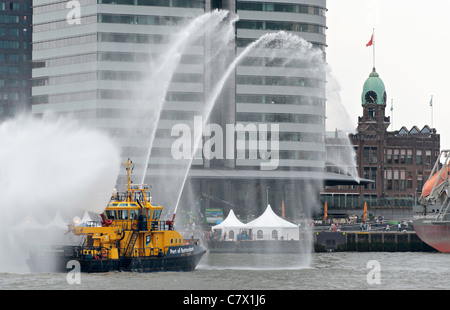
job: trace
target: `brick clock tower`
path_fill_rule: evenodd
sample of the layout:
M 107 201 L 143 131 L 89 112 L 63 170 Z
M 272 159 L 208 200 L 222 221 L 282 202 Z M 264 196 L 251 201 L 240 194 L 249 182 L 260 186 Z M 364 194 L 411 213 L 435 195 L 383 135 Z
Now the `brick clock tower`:
M 340 186 L 330 187 L 325 190 L 324 197 L 328 203 L 329 214 L 355 214 L 362 211 L 363 205 L 367 202 L 370 212 L 379 215 L 386 210 L 392 217 L 393 211 L 410 210 L 414 205 L 416 199 L 420 194 L 424 182 L 428 179 L 434 164 L 440 153 L 440 137 L 435 128 L 426 125 L 421 129 L 415 126 L 408 130 L 404 125 L 398 130 L 387 131 L 390 124 L 390 117 L 386 117 L 386 106 L 387 98 L 385 86 L 374 67 L 363 85 L 361 96 L 362 116 L 358 117 L 357 129 L 355 134 L 348 134 L 356 153 L 356 161 L 359 177 L 374 181 L 360 186 Z M 333 146 L 337 142 L 329 139 L 326 143 Z
M 359 175 L 364 178 L 373 180 L 374 183 L 359 187 L 359 193 L 361 198 L 365 195 L 369 195 L 373 198 L 381 198 L 385 196 L 383 187 L 385 174 L 384 158 L 387 135 L 387 129 L 390 124 L 390 118 L 385 116 L 385 111 L 387 98 L 385 86 L 374 67 L 371 73 L 364 83 L 361 95 L 361 103 L 363 110 L 363 116 L 358 118 L 357 134 L 350 136 L 357 155 L 358 171 Z

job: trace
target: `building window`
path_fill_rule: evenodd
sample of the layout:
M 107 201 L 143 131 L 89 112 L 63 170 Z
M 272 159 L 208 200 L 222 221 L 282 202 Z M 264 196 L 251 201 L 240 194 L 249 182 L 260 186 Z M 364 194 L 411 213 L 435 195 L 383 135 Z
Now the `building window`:
M 425 164 L 430 165 L 431 165 L 431 150 L 426 150 L 425 153 Z
M 386 157 L 387 164 L 392 164 L 392 149 L 387 149 L 386 152 L 387 152 Z
M 388 190 L 392 190 L 392 170 L 386 170 L 385 178 L 386 182 L 386 189 Z
M 406 172 L 405 170 L 401 170 L 400 173 L 400 189 L 401 191 L 405 191 L 406 189 Z
M 399 164 L 399 151 L 398 149 L 394 149 L 394 153 L 393 162 L 395 164 Z
M 371 180 L 372 180 L 375 182 L 370 185 L 372 185 L 372 189 L 376 189 L 377 188 L 376 183 L 377 185 L 377 168 L 372 167 L 371 170 Z
M 371 150 L 371 163 L 376 163 L 378 162 L 377 158 L 378 160 L 377 147 L 372 147 Z
M 423 185 L 423 183 L 422 176 L 420 175 L 418 175 L 417 180 L 417 190 L 420 194 L 421 193 Z
M 236 23 L 236 28 L 241 29 L 271 30 L 282 30 L 289 31 L 306 32 L 324 34 L 326 29 L 324 26 L 315 24 L 299 23 L 294 22 L 274 21 L 268 21 L 246 20 L 241 20 Z
M 423 163 L 422 158 L 422 150 L 417 150 L 416 153 L 416 163 L 417 165 L 421 165 Z
M 369 179 L 374 181 L 374 183 L 368 184 L 365 185 L 365 189 L 375 189 L 378 187 L 376 186 L 377 180 L 377 168 L 375 167 L 364 167 L 364 177 L 365 179 Z
M 405 164 L 406 162 L 406 150 L 402 149 L 401 151 L 400 149 L 400 164 Z
M 407 189 L 412 189 L 413 187 L 412 177 L 411 172 L 408 173 L 407 182 Z
M 19 23 L 20 19 L 19 20 L 19 16 L 13 15 L 0 15 L 0 23 Z
M 280 12 L 297 13 L 317 15 L 325 16 L 326 9 L 320 7 L 307 5 L 293 4 L 289 4 L 261 2 L 255 3 L 257 2 L 237 2 L 237 10 L 261 11 L 276 12 Z
M 364 163 L 369 163 L 369 158 L 370 148 L 368 147 L 364 147 L 364 153 L 363 157 L 364 159 Z
M 407 152 L 407 164 L 409 165 L 413 164 L 413 151 L 412 149 L 408 149 Z
M 19 32 L 20 33 L 18 28 L 10 28 L 9 31 L 9 35 L 12 36 L 19 36 Z
M 4 40 L 0 40 L 0 48 L 11 49 L 18 49 L 20 45 L 19 42 L 19 41 Z
M 364 147 L 364 163 L 377 163 L 377 147 Z
M 19 62 L 19 54 L 17 54 L 13 53 L 15 54 L 9 54 L 8 57 L 10 62 Z
M 20 9 L 20 5 L 19 3 L 11 2 L 10 5 L 10 10 L 18 10 Z

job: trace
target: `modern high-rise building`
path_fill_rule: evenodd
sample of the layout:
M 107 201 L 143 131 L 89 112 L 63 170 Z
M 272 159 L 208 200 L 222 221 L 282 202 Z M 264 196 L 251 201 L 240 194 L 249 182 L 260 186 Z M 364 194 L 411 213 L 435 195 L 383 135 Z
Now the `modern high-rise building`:
M 151 63 L 157 63 L 173 43 L 171 36 L 181 30 L 180 24 L 216 9 L 227 10 L 240 17 L 235 26 L 235 37 L 226 55 L 230 62 L 250 44 L 265 34 L 283 31 L 297 35 L 325 54 L 326 42 L 326 0 L 265 1 L 197 0 L 83 0 L 74 1 L 34 0 L 33 5 L 33 66 L 32 113 L 38 115 L 50 111 L 73 116 L 88 124 L 109 132 L 120 144 L 124 158 L 132 157 L 135 162 L 146 163 L 149 124 L 155 121 L 144 109 L 146 102 L 156 100 L 154 93 L 148 91 L 153 85 L 143 84 L 151 73 Z M 325 147 L 325 71 L 318 75 L 301 61 L 289 59 L 289 55 L 270 57 L 262 53 L 250 53 L 234 69 L 214 107 L 209 122 L 218 124 L 225 128 L 227 124 L 238 125 L 279 125 L 279 148 L 277 166 L 270 169 L 262 169 L 261 163 L 268 158 L 252 157 L 252 150 L 236 148 L 236 154 L 244 150 L 245 157 L 210 159 L 201 156 L 194 159 L 186 188 L 190 189 L 194 196 L 185 196 L 186 205 L 195 204 L 195 197 L 209 197 L 204 206 L 224 207 L 224 211 L 235 205 L 242 216 L 259 214 L 269 202 L 274 210 L 280 210 L 285 205 L 286 217 L 299 217 L 315 199 L 301 194 L 310 192 L 311 184 L 323 182 Z M 147 175 L 156 193 L 159 185 L 157 180 L 169 167 L 176 170 L 178 162 L 171 155 L 174 137 L 170 134 L 175 125 L 184 122 L 192 128 L 194 117 L 202 115 L 206 99 L 211 93 L 211 78 L 218 70 L 215 60 L 205 63 L 205 59 L 211 58 L 212 38 L 204 37 L 191 43 L 181 57 L 166 92 L 148 166 Z M 252 134 L 250 129 L 244 138 L 237 136 L 232 138 L 237 146 L 242 138 L 250 145 Z
M 279 123 L 280 137 L 279 169 L 288 170 L 304 170 L 323 171 L 324 147 L 323 140 L 325 121 L 325 72 L 321 72 L 317 75 L 311 72 L 314 65 L 305 65 L 299 57 L 289 60 L 289 52 L 275 58 L 252 56 L 246 58 L 236 71 L 236 122 L 258 122 Z M 236 8 L 239 19 L 236 25 L 237 31 L 236 45 L 238 54 L 251 42 L 257 40 L 265 34 L 283 31 L 295 34 L 309 42 L 316 48 L 324 52 L 323 56 L 325 59 L 326 35 L 326 8 L 325 1 L 236 1 Z M 237 160 L 236 166 L 258 167 L 260 161 Z
M 31 0 L 19 1 L 0 1 L 0 121 L 13 116 L 19 113 L 30 110 L 31 86 L 31 31 L 32 19 Z

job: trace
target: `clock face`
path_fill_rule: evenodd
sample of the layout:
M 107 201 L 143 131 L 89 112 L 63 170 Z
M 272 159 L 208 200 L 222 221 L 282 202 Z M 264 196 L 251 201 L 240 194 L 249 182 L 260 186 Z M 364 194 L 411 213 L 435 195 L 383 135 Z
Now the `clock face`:
M 377 94 L 373 91 L 368 91 L 365 95 L 365 99 L 367 103 L 375 103 L 377 100 Z

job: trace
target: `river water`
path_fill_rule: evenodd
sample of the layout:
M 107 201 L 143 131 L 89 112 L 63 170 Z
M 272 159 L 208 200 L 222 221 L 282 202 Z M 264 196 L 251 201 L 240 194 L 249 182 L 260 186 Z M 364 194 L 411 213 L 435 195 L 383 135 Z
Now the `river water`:
M 113 290 L 117 289 L 176 290 L 330 290 L 355 289 L 382 290 L 450 289 L 450 255 L 436 252 L 332 252 L 330 253 L 314 253 L 305 256 L 294 254 L 226 254 L 206 253 L 194 272 L 129 273 L 116 272 L 97 274 L 81 274 L 78 283 L 70 284 L 65 274 L 0 273 L 0 289 L 55 290 L 85 290 L 98 289 Z

